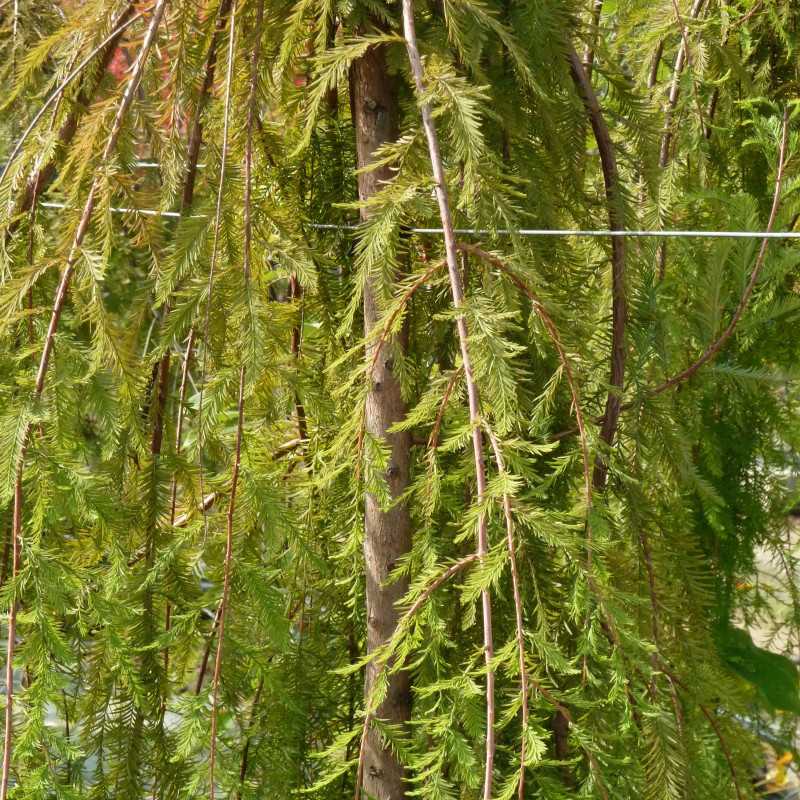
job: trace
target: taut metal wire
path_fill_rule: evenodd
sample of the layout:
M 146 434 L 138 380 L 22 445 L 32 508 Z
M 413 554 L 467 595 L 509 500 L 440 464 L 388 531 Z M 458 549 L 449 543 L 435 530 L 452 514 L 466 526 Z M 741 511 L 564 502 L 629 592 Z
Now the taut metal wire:
M 614 237 L 637 238 L 696 238 L 719 239 L 800 239 L 800 231 L 755 231 L 733 230 L 664 230 L 546 229 L 524 228 L 516 229 L 458 228 L 454 231 L 457 235 L 468 236 L 500 236 L 597 238 Z M 138 209 L 122 207 L 112 207 L 111 212 L 177 218 L 182 215 L 176 211 L 165 211 L 154 209 Z M 330 230 L 357 231 L 362 226 L 355 224 L 309 223 L 308 227 L 317 230 Z M 426 235 L 441 235 L 444 231 L 438 227 L 409 227 L 402 229 L 408 233 Z M 64 209 L 66 204 L 50 201 L 42 201 L 40 205 L 45 208 Z

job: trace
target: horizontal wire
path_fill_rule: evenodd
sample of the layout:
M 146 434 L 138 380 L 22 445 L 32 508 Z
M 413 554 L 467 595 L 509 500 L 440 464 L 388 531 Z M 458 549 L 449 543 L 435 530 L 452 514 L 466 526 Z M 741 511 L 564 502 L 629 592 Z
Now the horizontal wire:
M 160 162 L 142 160 L 138 160 L 131 163 L 130 166 L 135 169 L 160 169 L 162 165 Z M 0 171 L 4 170 L 8 163 L 9 162 L 0 162 Z M 196 166 L 197 169 L 205 169 L 206 164 L 202 163 L 198 163 Z
M 164 211 L 153 209 L 139 209 L 120 207 L 111 207 L 110 211 L 116 213 L 123 213 L 140 214 L 146 216 L 157 216 L 175 218 L 179 218 L 182 216 L 180 212 L 174 211 Z M 39 203 L 43 208 L 64 209 L 68 208 L 67 204 L 50 201 L 42 201 Z M 208 215 L 191 215 L 196 218 L 206 218 Z
M 675 230 L 615 230 L 601 229 L 595 230 L 573 229 L 503 229 L 458 228 L 453 231 L 456 235 L 489 236 L 495 235 L 508 236 L 516 235 L 526 237 L 575 237 L 673 238 L 746 239 L 800 239 L 800 231 L 751 231 L 735 230 L 731 231 Z M 182 213 L 175 211 L 164 211 L 153 209 L 138 209 L 112 206 L 111 211 L 117 213 L 140 214 L 146 216 L 159 216 L 171 218 L 180 218 Z M 309 227 L 315 230 L 331 230 L 358 231 L 363 226 L 354 224 L 310 223 Z M 443 235 L 443 229 L 436 227 L 410 227 L 402 230 L 414 234 Z M 47 208 L 62 209 L 67 208 L 66 204 L 43 200 L 40 205 Z M 196 218 L 201 218 L 207 215 L 191 215 Z

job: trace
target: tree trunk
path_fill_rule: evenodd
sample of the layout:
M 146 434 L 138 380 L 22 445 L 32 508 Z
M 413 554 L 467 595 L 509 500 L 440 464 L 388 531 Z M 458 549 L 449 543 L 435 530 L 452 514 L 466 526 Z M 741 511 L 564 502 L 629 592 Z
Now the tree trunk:
M 366 576 L 367 648 L 370 653 L 391 638 L 400 617 L 395 605 L 408 589 L 407 579 L 386 585 L 387 579 L 400 558 L 411 549 L 411 528 L 409 512 L 405 504 L 396 505 L 389 511 L 382 510 L 378 498 L 366 494 L 364 549 Z M 374 47 L 353 64 L 350 77 L 352 110 L 356 136 L 358 168 L 369 164 L 376 149 L 397 136 L 396 100 L 393 82 L 387 72 L 383 47 Z M 369 436 L 385 440 L 391 450 L 386 478 L 392 498 L 396 498 L 407 488 L 409 479 L 410 433 L 387 434 L 387 429 L 405 416 L 406 411 L 398 381 L 393 373 L 393 354 L 405 346 L 401 336 L 386 339 L 371 376 L 371 384 L 366 406 L 366 431 Z M 394 753 L 382 746 L 380 734 L 372 727 L 366 739 L 363 786 L 364 792 L 377 800 L 398 800 L 405 797 L 403 770 Z M 409 673 L 402 671 L 391 675 L 386 700 L 378 707 L 376 717 L 392 723 L 403 723 L 410 718 L 411 702 Z M 393 173 L 384 167 L 358 176 L 359 197 L 362 201 L 373 196 Z M 364 290 L 364 324 L 367 335 L 378 323 L 381 315 L 376 300 L 380 287 L 369 281 Z M 366 670 L 365 693 L 369 693 L 378 670 L 372 663 Z M 375 344 L 367 346 L 366 363 L 372 363 Z M 362 219 L 369 214 L 362 209 Z

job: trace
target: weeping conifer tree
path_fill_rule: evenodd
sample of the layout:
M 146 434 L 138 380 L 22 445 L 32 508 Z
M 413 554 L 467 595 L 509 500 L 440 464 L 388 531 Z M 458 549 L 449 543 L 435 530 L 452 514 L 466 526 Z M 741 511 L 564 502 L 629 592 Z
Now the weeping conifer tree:
M 787 514 L 796 501 L 798 260 L 793 242 L 763 238 L 528 236 L 523 229 L 792 231 L 798 219 L 797 50 L 800 13 L 791 0 L 527 2 L 463 0 L 344 3 L 270 0 L 0 3 L 1 38 L 0 309 L 0 600 L 6 620 L 4 745 L 0 798 L 343 798 L 745 798 L 753 795 L 764 735 L 790 750 L 800 702 L 793 656 L 800 640 L 795 557 Z M 777 575 L 757 573 L 757 553 L 773 557 Z

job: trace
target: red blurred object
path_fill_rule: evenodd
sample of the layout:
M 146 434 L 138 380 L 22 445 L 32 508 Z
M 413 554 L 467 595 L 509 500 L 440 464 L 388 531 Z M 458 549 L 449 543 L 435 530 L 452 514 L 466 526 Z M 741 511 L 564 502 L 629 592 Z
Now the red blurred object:
M 119 81 L 123 79 L 129 66 L 129 60 L 124 50 L 118 47 L 114 53 L 108 67 L 108 71 Z

